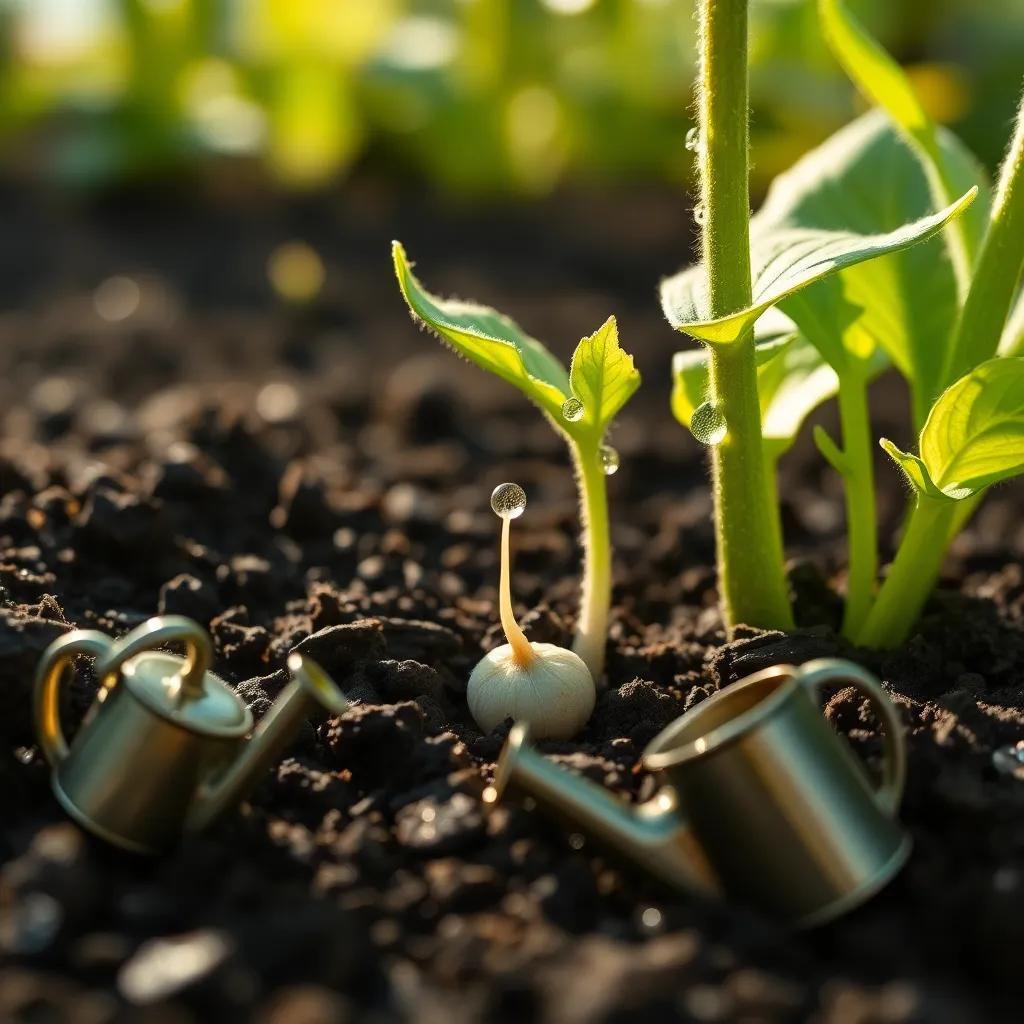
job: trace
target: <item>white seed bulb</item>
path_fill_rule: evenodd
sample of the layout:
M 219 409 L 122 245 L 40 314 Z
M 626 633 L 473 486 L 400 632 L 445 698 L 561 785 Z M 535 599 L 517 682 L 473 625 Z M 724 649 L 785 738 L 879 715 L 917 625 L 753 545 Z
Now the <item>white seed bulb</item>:
M 481 729 L 488 733 L 507 718 L 528 723 L 532 735 L 539 739 L 569 739 L 576 735 L 589 719 L 594 707 L 596 697 L 593 679 L 585 663 L 572 651 L 547 643 L 530 643 L 536 658 L 528 665 L 522 665 L 509 644 L 503 645 L 488 653 L 473 670 L 467 688 L 467 699 L 471 713 Z
M 505 483 L 496 488 L 491 499 L 492 508 L 502 521 L 499 602 L 500 618 L 508 643 L 485 655 L 472 672 L 467 688 L 467 699 L 471 713 L 482 730 L 489 732 L 508 717 L 527 722 L 536 738 L 570 739 L 585 725 L 594 708 L 596 693 L 594 681 L 585 663 L 572 651 L 547 643 L 532 643 L 525 637 L 513 614 L 510 591 L 510 521 L 522 514 L 526 506 L 526 493 L 515 483 Z

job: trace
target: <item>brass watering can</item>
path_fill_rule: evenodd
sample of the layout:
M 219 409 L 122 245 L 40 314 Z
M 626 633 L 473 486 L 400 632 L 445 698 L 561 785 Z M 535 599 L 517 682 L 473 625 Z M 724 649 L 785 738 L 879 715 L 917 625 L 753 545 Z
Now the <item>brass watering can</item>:
M 278 759 L 314 704 L 324 705 L 333 715 L 343 713 L 349 703 L 316 662 L 295 653 L 287 660 L 291 681 L 254 731 L 252 713 L 234 691 L 208 669 L 213 656 L 210 638 L 196 622 L 181 616 L 154 617 L 118 641 L 93 630 L 76 630 L 55 641 L 42 656 L 35 681 L 35 720 L 41 748 L 54 768 L 52 783 L 56 797 L 72 818 L 100 837 L 134 852 L 154 853 L 168 846 L 183 833 L 201 830 L 241 798 L 262 772 Z M 69 747 L 59 720 L 59 688 L 66 666 L 77 655 L 93 656 L 101 688 Z M 171 641 L 185 646 L 185 659 L 154 649 Z
M 657 878 L 678 889 L 742 903 L 801 928 L 824 923 L 870 898 L 898 872 L 909 855 L 911 842 L 896 817 L 905 781 L 906 753 L 899 713 L 876 679 L 853 662 L 823 658 L 800 667 L 776 666 L 737 682 L 689 711 L 660 733 L 643 752 L 642 765 L 660 778 L 661 788 L 649 802 L 632 807 L 592 783 L 557 766 L 529 746 L 527 727 L 518 723 L 511 732 L 486 799 L 492 802 L 509 793 L 531 798 L 565 822 L 581 828 Z M 885 724 L 886 753 L 882 783 L 874 789 L 847 744 L 828 727 L 816 699 L 820 687 L 851 684 L 867 695 Z

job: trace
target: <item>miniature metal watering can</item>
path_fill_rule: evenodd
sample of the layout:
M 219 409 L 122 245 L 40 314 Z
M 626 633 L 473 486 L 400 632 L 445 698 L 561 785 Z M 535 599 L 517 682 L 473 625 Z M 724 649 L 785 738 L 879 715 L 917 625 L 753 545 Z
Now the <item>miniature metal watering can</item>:
M 662 786 L 650 802 L 632 807 L 592 783 L 562 769 L 529 747 L 526 727 L 518 723 L 511 732 L 486 799 L 496 800 L 505 792 L 530 797 L 568 823 L 576 824 L 670 886 L 745 904 L 796 926 L 811 927 L 836 917 L 871 897 L 897 873 L 909 855 L 911 842 L 896 817 L 905 781 L 906 754 L 899 714 L 876 678 L 852 662 L 823 658 L 799 668 L 779 665 L 737 682 L 689 711 L 660 733 L 643 752 L 642 765 L 659 776 Z M 882 783 L 874 789 L 846 743 L 827 724 L 815 699 L 821 687 L 850 684 L 867 694 L 885 725 L 886 753 Z
M 340 715 L 348 706 L 345 698 L 316 662 L 293 653 L 287 663 L 292 680 L 246 742 L 254 723 L 250 710 L 234 691 L 208 669 L 213 654 L 209 637 L 196 622 L 180 616 L 154 617 L 116 642 L 99 631 L 77 630 L 55 641 L 42 656 L 35 682 L 35 719 L 42 750 L 54 768 L 52 782 L 55 795 L 71 817 L 98 836 L 131 851 L 153 853 L 168 846 L 183 833 L 202 829 L 236 802 L 283 751 L 314 703 Z M 59 721 L 59 688 L 64 669 L 76 655 L 93 655 L 101 688 L 69 748 Z M 185 659 L 154 649 L 173 640 L 185 644 Z

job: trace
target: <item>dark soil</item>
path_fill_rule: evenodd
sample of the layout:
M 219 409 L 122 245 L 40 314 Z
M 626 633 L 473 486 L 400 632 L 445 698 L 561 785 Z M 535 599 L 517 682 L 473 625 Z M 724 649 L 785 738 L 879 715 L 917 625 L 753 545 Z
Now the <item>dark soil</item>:
M 781 488 L 801 631 L 790 637 L 747 629 L 726 645 L 715 603 L 709 497 L 702 454 L 667 412 L 667 365 L 677 341 L 657 312 L 655 282 L 685 259 L 685 207 L 671 195 L 566 195 L 531 209 L 458 210 L 356 184 L 345 197 L 289 208 L 246 194 L 204 204 L 131 196 L 81 210 L 13 189 L 0 194 L 5 221 L 0 252 L 0 391 L 4 421 L 0 478 L 0 956 L 0 1019 L 14 1021 L 374 1021 L 823 1021 L 847 1024 L 1016 1019 L 1024 987 L 1024 784 L 993 770 L 992 749 L 1024 735 L 1024 534 L 1019 487 L 995 492 L 955 548 L 944 583 L 910 643 L 891 654 L 852 650 L 836 637 L 843 506 L 837 481 L 805 443 L 786 460 Z M 508 728 L 482 736 L 468 717 L 463 690 L 472 665 L 496 638 L 497 524 L 487 504 L 492 486 L 510 478 L 527 488 L 531 509 L 516 525 L 515 597 L 533 639 L 566 641 L 575 615 L 579 557 L 572 477 L 560 441 L 520 397 L 453 358 L 409 323 L 390 275 L 387 241 L 402 236 L 429 286 L 499 304 L 563 355 L 612 311 L 647 380 L 614 436 L 623 463 L 611 486 L 618 570 L 608 656 L 610 685 L 579 742 L 543 745 L 548 754 L 630 799 L 650 791 L 637 756 L 660 727 L 725 684 L 764 665 L 840 652 L 877 671 L 903 711 L 912 759 L 903 816 L 916 846 L 903 875 L 870 904 L 823 930 L 793 935 L 742 910 L 674 895 L 622 871 L 588 843 L 513 805 L 485 817 L 478 802 Z M 214 830 L 157 859 L 129 856 L 92 839 L 66 820 L 53 798 L 30 718 L 33 665 L 48 643 L 76 625 L 122 633 L 158 611 L 186 613 L 211 626 L 218 670 L 260 715 L 283 684 L 286 655 L 298 645 L 316 656 L 357 702 L 342 718 L 311 724 L 247 803 Z M 296 236 L 315 244 L 328 266 L 328 286 L 314 307 L 291 311 L 274 300 L 263 269 L 273 246 Z M 865 702 L 843 690 L 825 712 L 870 762 L 882 749 Z M 128 320 L 108 324 L 93 310 L 92 289 L 115 272 L 141 282 L 141 305 Z M 876 394 L 880 427 L 907 444 L 900 386 L 887 379 Z M 902 495 L 894 470 L 879 464 L 884 537 L 898 527 Z M 95 686 L 83 664 L 67 707 L 72 722 L 86 710 Z

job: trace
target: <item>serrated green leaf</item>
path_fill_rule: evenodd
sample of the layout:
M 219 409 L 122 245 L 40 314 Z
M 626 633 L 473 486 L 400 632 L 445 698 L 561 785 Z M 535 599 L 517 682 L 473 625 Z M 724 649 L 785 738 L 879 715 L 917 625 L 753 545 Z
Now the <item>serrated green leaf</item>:
M 640 375 L 634 366 L 633 358 L 620 347 L 616 320 L 611 316 L 595 333 L 581 340 L 572 358 L 569 378 L 573 396 L 583 404 L 583 416 L 578 422 L 564 426 L 572 434 L 588 429 L 599 437 L 603 436 L 606 428 L 640 385 Z
M 461 355 L 516 387 L 552 417 L 559 416 L 562 405 L 570 393 L 569 376 L 564 367 L 540 342 L 526 334 L 514 321 L 489 307 L 452 299 L 442 299 L 427 292 L 413 274 L 402 244 L 393 242 L 394 265 L 400 288 L 413 315 Z
M 947 497 L 966 498 L 992 484 L 1024 472 L 1024 357 L 1002 357 L 983 363 L 951 385 L 936 402 L 921 433 L 920 457 L 934 483 Z
M 702 341 L 714 344 L 728 344 L 736 341 L 766 309 L 811 284 L 848 267 L 906 248 L 931 236 L 966 209 L 977 193 L 976 187 L 946 208 L 889 232 L 871 234 L 796 226 L 782 226 L 751 237 L 751 252 L 753 301 L 748 307 L 724 317 L 710 318 L 706 274 L 703 266 L 692 267 L 663 282 L 661 288 L 662 309 L 672 326 Z

